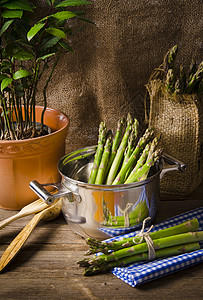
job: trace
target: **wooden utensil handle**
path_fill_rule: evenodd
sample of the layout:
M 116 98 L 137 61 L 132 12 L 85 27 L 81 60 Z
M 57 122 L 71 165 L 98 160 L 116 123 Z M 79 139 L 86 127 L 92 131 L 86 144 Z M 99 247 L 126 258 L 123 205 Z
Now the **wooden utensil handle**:
M 23 214 L 21 213 L 17 213 L 17 214 L 10 217 L 0 222 L 0 229 L 4 228 L 4 227 L 14 221 L 23 216 Z
M 43 215 L 39 213 L 32 218 L 32 219 L 23 229 L 16 237 L 7 248 L 3 254 L 0 260 L 0 273 L 8 264 L 16 255 L 24 244 L 27 239 L 40 220 Z

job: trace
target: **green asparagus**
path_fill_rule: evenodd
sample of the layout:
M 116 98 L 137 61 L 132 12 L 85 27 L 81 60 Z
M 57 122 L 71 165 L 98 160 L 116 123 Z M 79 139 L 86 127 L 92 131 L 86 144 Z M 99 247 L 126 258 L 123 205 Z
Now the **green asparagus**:
M 133 246 L 125 248 L 115 251 L 111 252 L 108 254 L 97 255 L 89 258 L 85 258 L 77 263 L 81 266 L 97 266 L 108 263 L 108 262 L 113 261 L 117 261 L 122 258 L 146 252 L 148 252 L 148 246 L 146 242 L 142 243 L 136 244 Z M 153 240 L 153 245 L 155 250 L 172 247 L 172 246 L 176 246 L 190 243 L 194 243 L 198 242 L 203 241 L 203 231 L 197 231 L 195 232 L 189 232 L 171 236 L 157 239 Z
M 104 183 L 105 177 L 105 170 L 107 166 L 110 154 L 112 142 L 112 135 L 110 134 L 106 141 L 104 148 L 104 149 L 101 160 L 98 170 L 97 175 L 94 183 L 99 185 Z
M 128 265 L 133 263 L 140 262 L 148 261 L 148 256 L 147 252 L 136 255 L 134 255 L 122 258 L 116 261 L 109 262 L 108 264 L 104 264 L 97 266 L 89 266 L 85 269 L 84 274 L 84 276 L 88 276 L 97 274 L 109 271 L 110 270 L 115 267 L 124 267 Z M 161 258 L 172 256 L 194 251 L 200 249 L 200 247 L 199 243 L 189 243 L 180 245 L 157 250 L 155 250 L 155 257 L 156 259 Z
M 173 69 L 169 69 L 166 76 L 166 83 L 165 81 L 166 89 L 167 89 L 169 93 L 173 93 L 174 92 L 175 78 L 175 74 Z
M 138 236 L 135 236 L 127 238 L 122 238 L 118 240 L 110 241 L 98 241 L 94 239 L 90 238 L 86 238 L 86 242 L 90 249 L 89 254 L 97 253 L 99 252 L 108 253 L 110 249 L 111 250 L 118 250 L 124 248 L 129 247 L 135 244 L 135 242 L 139 243 L 140 237 Z M 177 235 L 183 233 L 191 232 L 196 231 L 199 229 L 199 223 L 197 219 L 193 218 L 177 225 L 173 226 L 160 230 L 152 232 L 149 232 L 149 235 L 153 240 L 170 236 Z
M 112 164 L 117 152 L 122 136 L 123 130 L 125 124 L 125 120 L 123 118 L 118 121 L 117 128 L 115 136 L 113 140 L 111 152 L 109 160 L 105 173 L 105 178 L 106 178 L 108 174 Z
M 138 161 L 134 168 L 127 178 L 124 183 L 131 183 L 136 181 L 140 178 L 139 177 L 137 177 L 137 173 L 139 174 L 141 168 L 143 168 L 145 164 L 148 164 L 149 164 L 149 166 L 148 170 L 145 170 L 144 174 L 140 176 L 144 179 L 148 176 L 148 172 L 151 167 L 155 162 L 158 157 L 153 157 L 158 153 L 154 151 L 158 148 L 157 147 L 160 139 L 160 137 L 156 136 L 152 142 L 147 144 Z M 152 160 L 153 160 L 153 164 L 148 162 Z M 135 180 L 133 179 L 136 178 Z M 145 175 L 145 178 L 144 177 Z
M 189 81 L 190 81 L 195 73 L 196 73 L 197 69 L 197 65 L 195 61 L 193 59 L 190 65 L 189 73 L 188 78 L 189 76 Z
M 145 179 L 148 175 L 149 171 L 156 161 L 159 159 L 160 155 L 160 151 L 157 151 L 156 149 L 156 151 L 152 153 L 150 157 L 147 158 L 147 160 L 143 166 L 136 171 L 136 173 L 133 172 L 133 170 L 125 182 L 125 184 L 131 183 L 134 182 L 141 180 L 139 179 L 145 177 Z
M 106 138 L 106 126 L 104 122 L 101 122 L 99 128 L 99 133 L 97 149 L 96 151 L 94 160 L 93 165 L 88 182 L 89 183 L 93 184 L 95 181 L 102 156 L 105 142 Z
M 184 70 L 183 66 L 180 66 L 180 75 L 178 79 L 176 80 L 175 85 L 175 91 L 173 91 L 177 94 L 183 94 L 186 86 L 186 74 Z
M 174 69 L 175 60 L 178 52 L 178 46 L 176 45 L 172 47 L 167 53 L 164 58 L 164 64 L 163 62 L 165 72 L 167 73 L 169 69 Z
M 138 211 L 137 209 L 133 210 L 129 215 L 127 219 L 128 219 L 127 222 L 124 216 L 110 216 L 107 221 L 102 222 L 103 225 L 111 227 L 129 227 L 134 226 L 141 223 L 149 214 L 149 209 L 147 205 L 144 205 L 138 213 Z
M 134 150 L 129 158 L 128 162 L 122 167 L 112 184 L 115 185 L 124 183 L 126 173 L 132 166 L 132 165 L 136 163 L 139 158 L 139 156 L 143 149 L 150 140 L 152 137 L 154 133 L 154 129 L 152 126 L 151 128 L 147 128 L 144 135 L 140 138 Z
M 139 124 L 137 120 L 138 119 L 134 119 L 134 122 L 132 126 L 132 130 L 128 140 L 128 142 L 127 146 L 125 150 L 123 162 L 122 167 L 127 163 L 129 158 L 133 151 L 137 141 L 138 135 L 138 128 Z M 127 178 L 127 177 L 133 168 L 133 165 L 126 173 L 125 178 Z
M 198 90 L 198 87 L 203 78 L 203 61 L 198 67 L 197 71 L 194 74 L 191 78 L 186 87 L 185 92 L 185 93 L 189 94 L 194 93 Z
M 130 135 L 132 128 L 132 118 L 130 114 L 128 114 L 127 121 L 127 126 L 123 137 L 119 147 L 117 151 L 116 155 L 113 161 L 110 169 L 109 172 L 106 183 L 107 185 L 111 185 L 116 175 L 123 158 L 125 149 L 128 142 L 128 139 Z

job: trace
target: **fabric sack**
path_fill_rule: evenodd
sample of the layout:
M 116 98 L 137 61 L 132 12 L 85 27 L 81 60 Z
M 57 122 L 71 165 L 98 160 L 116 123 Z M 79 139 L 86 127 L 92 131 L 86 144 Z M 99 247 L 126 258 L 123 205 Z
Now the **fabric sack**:
M 161 194 L 164 194 L 164 199 L 176 197 L 180 198 L 191 193 L 198 187 L 202 180 L 203 176 L 203 159 L 202 155 L 203 137 L 203 129 L 202 106 L 201 99 L 196 96 L 198 95 L 188 95 L 184 94 L 180 95 L 173 95 L 169 94 L 164 85 L 160 80 L 156 79 L 150 81 L 146 86 L 150 98 L 149 121 L 149 125 L 155 127 L 157 134 L 161 134 L 161 146 L 164 150 L 164 152 L 185 163 L 186 165 L 186 171 L 182 172 L 173 171 L 166 173 L 161 181 L 160 188 Z

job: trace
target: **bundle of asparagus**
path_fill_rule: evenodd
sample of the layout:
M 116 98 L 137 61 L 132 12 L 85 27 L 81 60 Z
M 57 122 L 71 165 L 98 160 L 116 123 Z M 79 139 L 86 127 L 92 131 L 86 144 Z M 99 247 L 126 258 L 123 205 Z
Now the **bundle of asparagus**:
M 166 88 L 170 94 L 199 94 L 203 93 L 203 61 L 198 65 L 193 59 L 192 61 L 187 75 L 185 70 L 181 64 L 179 74 L 176 74 L 175 67 L 175 62 L 177 55 L 178 51 L 178 47 L 179 46 L 175 45 L 167 52 L 164 58 L 163 64 L 158 69 L 155 69 L 155 73 L 158 74 L 157 71 L 161 71 L 161 76 L 157 76 L 158 78 L 162 77 L 162 79 L 165 84 Z
M 158 149 L 159 137 L 154 136 L 154 128 L 147 128 L 144 134 L 138 139 L 138 129 L 139 125 L 137 119 L 133 120 L 132 116 L 128 113 L 127 120 L 123 119 L 119 120 L 114 138 L 111 130 L 107 131 L 106 124 L 101 121 L 99 128 L 98 143 L 91 172 L 88 183 L 95 184 L 100 184 L 115 185 L 135 182 L 141 180 L 146 179 L 150 170 L 150 169 L 159 158 L 161 153 L 161 149 Z
M 126 222 L 124 215 L 120 216 L 112 216 L 106 205 L 105 201 L 103 199 L 103 212 L 105 212 L 104 217 L 103 216 L 104 221 L 100 223 L 103 225 L 108 226 L 115 228 L 118 227 L 131 227 L 141 223 L 149 214 L 149 208 L 147 204 L 146 199 L 142 199 L 144 200 L 138 202 L 134 209 L 128 214 L 128 219 Z M 130 209 L 130 203 L 128 203 Z
M 139 236 L 134 236 L 136 237 L 124 238 L 119 240 L 109 241 L 98 241 L 91 238 L 86 239 L 86 241 L 89 246 L 89 250 L 85 255 L 90 255 L 95 253 L 102 252 L 101 255 L 94 255 L 89 258 L 83 259 L 77 262 L 81 267 L 85 267 L 84 275 L 87 276 L 96 274 L 108 271 L 114 267 L 122 267 L 132 263 L 141 262 L 149 260 L 148 253 L 148 246 L 145 241 L 141 240 Z M 199 241 L 203 241 L 203 231 L 198 231 L 199 227 L 198 219 L 194 218 L 178 225 L 157 231 L 149 233 L 150 238 L 152 239 L 155 252 L 155 258 L 160 258 L 175 255 L 200 249 Z

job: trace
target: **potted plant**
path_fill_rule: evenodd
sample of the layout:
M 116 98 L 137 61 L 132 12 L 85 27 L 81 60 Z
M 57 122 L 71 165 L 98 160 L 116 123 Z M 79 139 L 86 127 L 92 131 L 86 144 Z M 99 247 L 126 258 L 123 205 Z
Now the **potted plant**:
M 61 55 L 65 52 L 74 52 L 67 40 L 75 35 L 70 19 L 78 19 L 84 22 L 91 22 L 83 17 L 84 13 L 80 11 L 68 10 L 69 7 L 91 3 L 84 0 L 46 0 L 45 14 L 36 20 L 39 13 L 36 12 L 37 8 L 32 1 L 24 0 L 1 0 L 0 5 L 0 105 L 1 112 L 0 125 L 0 207 L 10 209 L 19 209 L 34 200 L 35 196 L 29 188 L 29 182 L 34 179 L 44 182 L 56 182 L 59 178 L 57 163 L 60 157 L 64 155 L 65 147 L 65 140 L 70 119 L 60 112 L 47 107 L 47 99 L 46 94 L 48 86 Z M 43 91 L 43 106 L 37 106 L 37 94 L 39 83 L 43 80 L 44 84 Z M 45 73 L 46 80 L 42 77 Z

